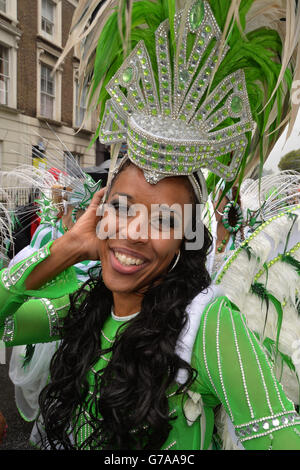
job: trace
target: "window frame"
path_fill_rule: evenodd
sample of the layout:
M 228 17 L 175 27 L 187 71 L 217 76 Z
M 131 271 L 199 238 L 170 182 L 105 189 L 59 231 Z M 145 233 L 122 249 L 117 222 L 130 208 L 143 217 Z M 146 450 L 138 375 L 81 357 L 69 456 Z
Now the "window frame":
M 51 76 L 52 71 L 50 66 L 48 64 L 42 63 L 41 62 L 40 79 L 40 113 L 43 117 L 54 120 L 55 116 L 55 108 L 56 90 L 55 75 Z M 49 117 L 46 113 L 42 112 L 46 110 L 43 109 L 43 97 L 45 97 L 46 101 L 49 99 L 51 103 L 52 113 L 51 117 L 50 115 Z M 46 76 L 44 78 L 46 86 L 46 89 L 43 89 L 42 85 L 43 81 L 43 68 L 46 72 Z M 47 89 L 49 83 L 52 83 L 53 89 L 52 93 L 48 90 Z
M 21 32 L 15 27 L 10 25 L 6 25 L 2 24 L 0 28 L 1 37 L 0 44 L 4 47 L 8 49 L 8 58 L 9 74 L 8 97 L 7 104 L 1 104 L 1 106 L 6 106 L 10 108 L 17 109 L 17 83 L 18 65 L 17 54 L 19 41 L 21 37 Z
M 16 25 L 18 23 L 17 16 L 17 0 L 6 0 L 6 9 L 5 13 L 4 11 L 0 9 L 0 14 L 6 17 Z
M 61 122 L 61 99 L 62 77 L 62 68 L 58 68 L 53 75 L 54 83 L 54 92 L 55 94 L 53 106 L 53 116 L 52 118 L 42 115 L 42 88 L 41 84 L 42 76 L 42 66 L 45 66 L 53 70 L 56 63 L 57 58 L 53 56 L 46 51 L 42 49 L 38 45 L 37 58 L 37 104 L 36 102 L 37 110 L 37 117 L 46 120 L 51 120 L 57 122 Z
M 83 90 L 82 89 L 81 97 L 79 105 L 78 106 L 79 93 L 80 89 L 79 88 L 79 84 L 78 79 L 75 78 L 74 87 L 75 85 L 75 97 L 74 108 L 75 106 L 74 113 L 74 124 L 76 128 L 80 128 L 84 120 L 84 118 L 86 113 L 87 105 L 86 107 L 86 102 L 83 104 L 82 100 L 87 98 L 87 89 L 85 86 Z
M 39 36 L 59 47 L 62 47 L 62 2 L 58 0 L 45 0 L 50 1 L 53 5 L 54 9 L 53 14 L 53 34 L 48 33 L 42 29 L 43 10 L 42 5 L 44 0 L 38 0 L 38 13 L 37 17 L 38 25 L 38 36 Z
M 41 19 L 41 28 L 44 34 L 45 33 L 51 36 L 51 38 L 54 37 L 55 29 L 55 7 L 56 7 L 55 3 L 51 0 L 42 0 Z M 43 14 L 43 6 L 44 2 L 48 2 L 46 4 L 47 8 L 49 6 L 51 6 L 52 10 L 52 17 L 51 19 Z M 43 27 L 43 22 L 45 22 L 45 26 L 50 25 L 52 32 L 50 33 L 45 29 Z
M 5 0 L 0 0 L 0 12 L 6 14 L 7 12 L 7 8 L 8 4 L 7 6 L 7 1 Z M 5 9 L 2 9 L 1 6 L 3 2 L 5 2 L 4 5 L 5 5 Z
M 2 102 L 1 99 L 2 91 L 0 86 L 0 104 L 2 105 L 9 106 L 9 94 L 11 78 L 10 73 L 10 48 L 6 45 L 0 43 L 0 49 L 2 46 L 5 51 L 6 49 L 7 57 L 6 59 L 8 71 L 7 72 L 8 74 L 6 75 L 4 70 L 2 74 L 1 71 L 1 56 L 0 59 L 0 78 L 1 76 L 5 77 L 4 80 L 0 80 L 1 83 L 2 81 L 6 84 L 4 87 L 5 98 L 5 102 Z

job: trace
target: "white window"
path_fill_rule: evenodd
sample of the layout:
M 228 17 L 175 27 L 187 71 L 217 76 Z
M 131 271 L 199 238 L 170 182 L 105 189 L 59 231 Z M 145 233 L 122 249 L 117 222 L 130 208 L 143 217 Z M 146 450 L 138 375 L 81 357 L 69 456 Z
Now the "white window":
M 0 44 L 0 104 L 8 105 L 9 103 L 9 82 L 10 78 L 9 73 L 9 48 L 4 46 Z
M 0 141 L 0 170 L 2 170 L 3 156 L 3 143 L 4 145 L 3 141 Z M 1 183 L 1 174 L 0 176 L 0 185 Z
M 45 33 L 50 35 L 51 36 L 55 35 L 54 34 L 54 19 L 55 5 L 52 0 L 42 0 L 42 4 L 41 23 L 41 28 Z
M 51 74 L 52 70 L 49 66 L 42 64 L 41 67 L 41 80 L 40 84 L 41 98 L 40 113 L 41 115 L 50 119 L 54 119 L 55 117 L 54 109 L 55 105 L 55 78 Z
M 38 0 L 38 34 L 56 45 L 61 47 L 62 35 L 61 31 L 62 29 L 62 2 L 59 0 Z
M 80 89 L 79 85 L 78 80 L 75 80 L 75 127 L 80 127 L 83 121 L 85 115 L 87 104 L 87 86 L 83 87 L 80 94 Z
M 36 93 L 37 101 L 37 117 L 56 121 L 57 123 L 61 121 L 61 101 L 62 75 L 63 70 L 61 66 L 53 72 L 58 57 L 57 52 L 52 46 L 48 45 L 41 41 L 37 41 L 37 95 Z
M 0 0 L 0 11 L 1 11 L 5 13 L 7 12 L 7 9 L 6 0 Z
M 7 17 L 15 26 L 18 22 L 17 17 L 17 0 L 0 0 L 0 12 Z
M 17 105 L 17 56 L 18 46 L 21 35 L 21 31 L 12 24 L 6 25 L 5 29 L 0 26 L 0 100 L 0 105 L 4 105 L 16 109 Z M 8 6 L 11 3 L 7 2 Z

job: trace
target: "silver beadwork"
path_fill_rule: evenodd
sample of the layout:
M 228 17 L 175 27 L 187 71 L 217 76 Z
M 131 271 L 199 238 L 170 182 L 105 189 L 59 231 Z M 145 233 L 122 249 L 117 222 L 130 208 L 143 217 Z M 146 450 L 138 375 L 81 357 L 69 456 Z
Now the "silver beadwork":
M 5 288 L 9 289 L 17 284 L 17 283 L 21 278 L 30 266 L 38 261 L 41 261 L 47 257 L 49 253 L 49 249 L 48 245 L 46 245 L 36 252 L 28 258 L 27 258 L 17 265 L 10 268 L 6 268 L 2 273 L 1 280 Z
M 210 370 L 209 370 L 207 357 L 206 350 L 206 344 L 207 342 L 206 337 L 206 333 L 207 319 L 211 309 L 218 301 L 218 299 L 215 300 L 215 301 L 211 303 L 206 312 L 204 320 L 203 333 L 203 355 L 205 367 L 208 377 L 217 397 L 219 398 L 220 402 L 222 401 L 220 396 L 214 383 L 211 376 Z M 234 421 L 233 415 L 230 406 L 229 408 L 229 412 L 231 420 Z
M 229 309 L 230 313 L 230 317 L 231 319 L 234 336 L 234 340 L 236 349 L 238 356 L 241 372 L 243 384 L 246 400 L 248 405 L 251 417 L 252 418 L 254 418 L 254 413 L 253 408 L 251 404 L 248 390 L 246 380 L 244 369 L 240 352 L 238 343 L 237 334 L 233 317 L 231 309 Z
M 294 411 L 289 412 L 280 413 L 275 415 L 257 419 L 243 425 L 235 426 L 235 431 L 237 436 L 241 442 L 249 440 L 255 438 L 261 437 L 269 435 L 273 432 L 287 427 L 294 426 L 295 422 L 300 423 L 300 416 Z
M 271 414 L 273 414 L 273 410 L 271 404 L 268 390 L 266 384 L 265 379 L 261 365 L 252 339 L 250 335 L 249 330 L 245 322 L 243 315 L 241 315 L 241 318 L 250 343 L 255 356 L 256 361 L 258 366 L 264 389 L 269 410 Z M 277 385 L 275 379 L 272 375 L 275 385 Z M 278 389 L 276 388 L 277 393 L 278 393 Z M 280 403 L 282 404 L 282 402 L 280 399 Z M 283 406 L 283 410 L 285 411 L 285 409 Z M 272 372 L 271 369 L 270 372 Z M 254 339 L 255 341 L 255 336 Z
M 4 330 L 2 338 L 3 342 L 7 343 L 11 343 L 14 339 L 15 327 L 14 317 L 10 317 L 6 319 L 4 325 Z
M 221 364 L 220 349 L 219 339 L 220 325 L 220 318 L 221 312 L 224 306 L 224 302 L 223 300 L 220 304 L 218 312 L 217 321 L 216 341 L 217 357 L 218 367 L 220 380 L 223 393 L 227 406 L 230 411 L 231 416 L 233 414 L 232 413 L 227 394 L 226 389 L 224 383 Z
M 127 141 L 129 159 L 144 171 L 147 181 L 156 184 L 162 176 L 191 175 L 202 168 L 207 168 L 225 180 L 230 181 L 234 179 L 248 144 L 248 133 L 254 129 L 243 70 L 239 70 L 229 75 L 211 91 L 209 87 L 217 64 L 221 62 L 228 51 L 228 45 L 223 48 L 222 57 L 217 56 L 222 35 L 208 2 L 203 2 L 203 20 L 196 26 L 191 24 L 190 17 L 195 4 L 191 7 L 185 27 L 177 59 L 171 64 L 169 52 L 169 32 L 170 28 L 168 20 L 164 21 L 156 31 L 156 57 L 158 66 L 159 86 L 158 90 L 148 52 L 143 41 L 140 41 L 107 86 L 107 90 L 111 97 L 107 102 L 100 130 L 100 141 L 105 144 L 112 144 Z M 187 58 L 187 44 L 188 36 L 192 31 L 195 35 L 195 41 L 189 56 Z M 175 15 L 175 35 L 178 43 L 178 33 L 182 12 Z M 231 153 L 231 163 L 226 166 L 218 158 Z M 227 124 L 226 120 L 230 117 L 235 120 L 235 124 Z M 212 41 L 216 41 L 213 47 L 209 50 Z M 148 173 L 153 173 L 153 178 L 149 178 Z M 206 55 L 205 61 L 201 60 Z
M 48 316 L 49 326 L 49 336 L 52 337 L 56 336 L 59 334 L 60 320 L 58 316 L 55 308 L 53 304 L 47 299 L 40 299 L 46 310 L 47 316 Z

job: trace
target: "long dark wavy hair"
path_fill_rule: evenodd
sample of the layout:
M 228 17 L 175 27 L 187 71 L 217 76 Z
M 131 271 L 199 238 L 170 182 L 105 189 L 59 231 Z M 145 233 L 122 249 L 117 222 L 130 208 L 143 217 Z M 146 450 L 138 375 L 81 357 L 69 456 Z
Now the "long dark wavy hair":
M 202 249 L 196 250 L 186 250 L 183 241 L 180 259 L 174 270 L 168 272 L 158 283 L 152 284 L 144 295 L 140 313 L 124 325 L 119 328 L 114 342 L 109 349 L 102 348 L 101 339 L 101 330 L 106 320 L 110 316 L 113 302 L 112 293 L 105 285 L 101 276 L 93 277 L 70 297 L 71 303 L 69 313 L 64 322 L 62 333 L 63 339 L 59 348 L 52 359 L 50 369 L 51 381 L 41 393 L 39 402 L 48 442 L 53 450 L 59 445 L 66 449 L 160 449 L 166 440 L 171 429 L 173 417 L 169 416 L 168 394 L 175 381 L 178 370 L 184 368 L 187 372 L 187 382 L 177 388 L 177 393 L 182 393 L 196 378 L 197 372 L 176 354 L 175 349 L 179 335 L 187 321 L 186 308 L 195 296 L 206 289 L 210 283 L 210 277 L 205 266 L 207 256 L 212 244 L 211 235 L 204 226 L 204 237 Z M 91 390 L 86 375 L 97 362 L 100 356 L 112 351 L 110 363 L 95 375 L 95 385 Z M 78 438 L 80 431 L 80 419 L 83 414 L 90 427 L 89 435 L 79 447 Z M 194 213 L 193 226 L 197 221 Z M 72 432 L 73 439 L 69 439 Z

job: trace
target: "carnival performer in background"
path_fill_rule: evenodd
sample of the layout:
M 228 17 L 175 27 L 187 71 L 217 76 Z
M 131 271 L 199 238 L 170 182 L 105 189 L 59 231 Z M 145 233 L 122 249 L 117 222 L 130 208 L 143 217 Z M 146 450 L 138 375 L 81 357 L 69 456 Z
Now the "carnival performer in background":
M 300 173 L 291 171 L 283 171 L 276 174 L 268 175 L 256 180 L 250 179 L 246 179 L 242 184 L 240 190 L 235 186 L 224 196 L 224 183 L 219 191 L 218 189 L 214 205 L 207 208 L 210 213 L 209 218 L 213 219 L 212 225 L 216 229 L 212 232 L 215 234 L 216 244 L 213 268 L 214 277 L 224 263 L 243 242 L 259 227 L 265 222 L 286 210 L 297 207 L 300 203 L 300 196 L 299 192 L 300 182 Z
M 211 246 L 211 236 L 206 228 L 202 227 L 203 241 L 200 247 L 196 242 L 200 224 L 198 206 L 206 202 L 207 191 L 215 190 L 218 179 L 224 179 L 229 187 L 257 152 L 271 148 L 281 121 L 286 120 L 287 108 L 279 105 L 288 101 L 292 66 L 277 32 L 294 39 L 295 11 L 273 8 L 271 17 L 262 15 L 257 2 L 230 2 L 220 10 L 218 1 L 192 0 L 176 11 L 175 3 L 162 1 L 120 2 L 119 14 L 114 10 L 115 2 L 100 2 L 95 14 L 95 2 L 81 1 L 75 14 L 68 47 L 89 34 L 84 45 L 93 49 L 83 53 L 82 70 L 92 71 L 90 59 L 95 66 L 91 89 L 101 108 L 100 141 L 112 144 L 112 170 L 106 189 L 96 193 L 87 211 L 68 232 L 1 274 L 0 296 L 3 339 L 9 345 L 55 341 L 62 337 L 62 342 L 51 363 L 51 380 L 41 393 L 39 402 L 47 439 L 43 444 L 46 449 L 209 449 L 215 446 L 213 431 L 217 422 L 222 446 L 250 449 L 300 449 L 300 418 L 291 399 L 284 390 L 274 368 L 281 353 L 280 337 L 285 325 L 285 313 L 291 314 L 299 287 L 299 207 L 288 209 L 261 225 L 229 259 L 212 289 L 206 267 L 206 259 Z M 266 327 L 257 332 L 249 327 L 245 316 L 251 288 L 258 290 L 257 280 L 265 277 L 277 264 L 289 271 L 289 285 L 281 285 L 280 302 L 269 291 L 269 284 L 265 279 L 261 303 L 269 299 L 281 320 L 275 327 L 275 339 L 266 352 Z M 101 276 L 92 277 L 80 290 L 73 266 L 82 259 L 101 260 Z M 138 222 L 154 231 L 147 237 L 130 230 L 126 222 L 136 222 L 135 205 L 146 207 L 148 215 Z M 127 139 L 128 153 L 119 166 L 114 165 L 120 146 Z M 250 279 L 243 272 L 239 279 L 240 300 L 235 286 L 236 270 L 252 267 Z M 39 298 L 51 299 L 52 310 L 40 309 Z M 205 182 L 200 168 L 206 168 L 212 172 Z M 266 313 L 261 306 L 257 311 L 265 325 Z M 294 317 L 292 333 L 297 335 L 299 325 Z M 60 298 L 70 296 L 70 304 L 61 304 Z M 214 410 L 221 404 L 221 416 L 214 417 Z M 267 336 L 272 342 L 274 321 Z M 158 204 L 160 209 L 151 213 L 151 206 Z M 182 210 L 189 205 L 193 208 L 190 214 Z M 124 48 L 125 56 L 121 62 L 120 50 Z M 288 308 L 283 310 L 282 294 Z M 182 237 L 174 236 L 181 227 Z M 168 238 L 161 235 L 168 229 Z M 287 21 L 281 24 L 284 13 Z

